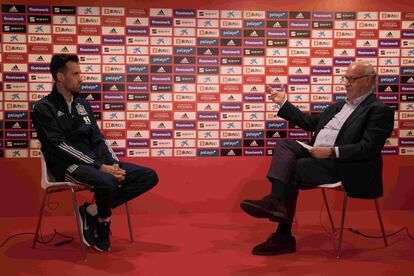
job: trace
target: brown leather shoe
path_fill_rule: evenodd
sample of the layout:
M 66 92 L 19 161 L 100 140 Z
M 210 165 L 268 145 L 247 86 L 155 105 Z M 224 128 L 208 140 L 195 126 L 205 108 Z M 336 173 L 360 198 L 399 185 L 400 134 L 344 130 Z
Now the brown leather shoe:
M 265 256 L 273 255 L 277 255 L 291 253 L 296 252 L 296 241 L 294 237 L 290 235 L 286 236 L 279 235 L 274 232 L 266 241 L 256 246 L 252 250 L 252 254 L 257 255 L 267 255 Z
M 243 211 L 252 216 L 258 218 L 267 218 L 275 222 L 284 223 L 288 223 L 288 216 L 287 211 L 285 205 L 274 198 L 270 195 L 264 197 L 264 198 L 260 200 L 246 200 L 242 201 L 240 206 Z

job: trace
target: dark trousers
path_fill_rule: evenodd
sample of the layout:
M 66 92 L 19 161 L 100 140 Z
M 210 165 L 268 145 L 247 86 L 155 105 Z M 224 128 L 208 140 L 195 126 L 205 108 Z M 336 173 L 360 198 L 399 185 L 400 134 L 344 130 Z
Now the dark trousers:
M 127 172 L 124 180 L 120 183 L 113 175 L 102 172 L 93 167 L 85 165 L 75 165 L 69 166 L 64 177 L 67 181 L 84 183 L 93 186 L 93 191 L 95 194 L 97 208 L 99 217 L 104 218 L 110 217 L 114 208 L 142 194 L 149 190 L 157 184 L 158 180 L 156 172 L 152 169 L 125 162 L 120 162 L 119 166 Z
M 307 150 L 294 140 L 280 139 L 275 146 L 271 163 L 267 176 L 269 180 L 277 185 L 284 185 L 278 189 L 272 189 L 272 195 L 283 200 L 286 206 L 290 220 L 292 223 L 295 212 L 299 188 L 311 188 L 322 184 L 333 183 L 340 181 L 335 168 L 335 160 L 327 159 L 316 159 L 311 156 Z

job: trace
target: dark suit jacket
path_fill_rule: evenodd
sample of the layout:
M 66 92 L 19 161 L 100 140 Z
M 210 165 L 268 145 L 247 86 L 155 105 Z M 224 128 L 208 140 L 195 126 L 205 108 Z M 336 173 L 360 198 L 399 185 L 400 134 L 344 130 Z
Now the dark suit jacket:
M 371 94 L 363 101 L 347 119 L 340 130 L 336 139 L 335 144 L 339 149 L 339 158 L 336 159 L 336 168 L 347 194 L 352 197 L 368 199 L 377 198 L 383 195 L 382 180 L 382 158 L 381 151 L 387 138 L 390 136 L 394 125 L 394 113 L 392 109 L 385 105 L 376 98 L 374 94 Z M 346 101 L 340 101 L 330 106 L 322 112 L 316 115 L 310 115 L 301 111 L 289 102 L 286 102 L 278 112 L 278 116 L 288 120 L 305 130 L 315 132 L 310 143 L 313 144 L 316 136 L 319 132 L 344 105 Z

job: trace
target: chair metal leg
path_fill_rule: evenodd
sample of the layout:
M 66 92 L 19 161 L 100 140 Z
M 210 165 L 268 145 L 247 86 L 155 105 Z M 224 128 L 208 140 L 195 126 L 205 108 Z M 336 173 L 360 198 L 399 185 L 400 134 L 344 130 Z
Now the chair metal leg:
M 130 215 L 129 207 L 127 202 L 125 202 L 125 206 L 127 215 L 128 224 L 130 236 L 130 242 L 133 243 L 134 241 L 132 228 L 132 224 L 131 220 Z
M 333 233 L 335 233 L 336 232 L 334 224 L 330 210 L 326 195 L 325 191 L 326 190 L 322 188 L 322 193 L 324 201 L 324 203 L 326 207 L 328 215 L 332 229 Z
M 344 225 L 346 211 L 347 195 L 345 191 L 344 193 L 343 206 L 341 220 L 341 224 L 339 237 L 337 249 L 337 258 L 340 258 L 342 246 L 342 239 L 343 235 Z
M 37 241 L 38 241 L 39 236 L 39 232 L 43 215 L 44 211 L 44 209 L 46 201 L 48 194 L 48 189 L 46 189 L 44 193 L 44 194 L 41 206 L 40 208 L 38 220 L 35 232 L 34 240 L 33 241 L 32 248 L 35 249 Z
M 80 217 L 79 210 L 77 202 L 74 188 L 71 187 L 70 189 L 72 198 L 75 216 L 76 221 L 80 240 L 79 239 L 81 250 L 81 252 L 83 260 L 86 260 L 86 253 L 85 246 L 83 242 L 83 239 L 82 228 L 80 224 Z
M 388 245 L 386 234 L 385 232 L 383 223 L 379 207 L 377 199 L 374 200 L 374 201 L 376 209 L 377 214 L 381 229 L 383 238 L 384 240 L 385 247 L 389 246 Z

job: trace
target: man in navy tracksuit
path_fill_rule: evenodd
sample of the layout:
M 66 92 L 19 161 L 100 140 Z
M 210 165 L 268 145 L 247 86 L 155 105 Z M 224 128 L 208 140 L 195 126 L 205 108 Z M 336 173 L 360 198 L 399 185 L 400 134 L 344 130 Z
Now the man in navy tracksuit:
M 155 170 L 119 161 L 117 157 L 103 136 L 98 127 L 91 108 L 87 101 L 78 96 L 81 83 L 79 60 L 77 56 L 60 54 L 53 56 L 50 66 L 51 73 L 55 82 L 52 92 L 47 96 L 36 103 L 32 117 L 39 139 L 42 145 L 41 150 L 45 157 L 47 165 L 54 177 L 59 181 L 63 180 L 91 185 L 96 196 L 96 204 L 86 203 L 80 207 L 83 229 L 83 241 L 89 246 L 93 246 L 100 251 L 108 251 L 110 247 L 110 218 L 112 209 L 140 195 L 149 190 L 157 184 L 158 178 Z

